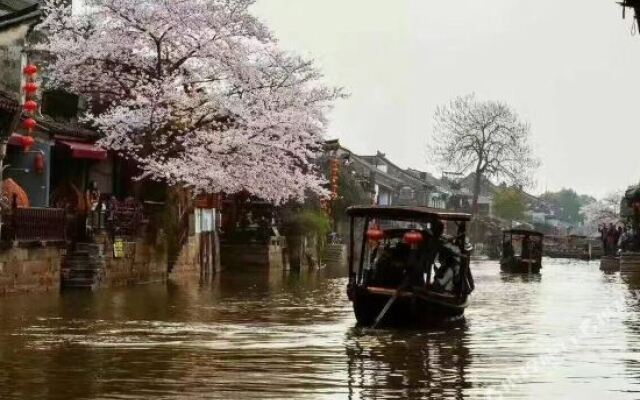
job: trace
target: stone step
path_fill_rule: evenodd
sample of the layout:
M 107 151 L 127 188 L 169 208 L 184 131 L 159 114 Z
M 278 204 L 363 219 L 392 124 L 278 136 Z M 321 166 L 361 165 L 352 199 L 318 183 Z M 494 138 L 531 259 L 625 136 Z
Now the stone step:
M 102 245 L 90 243 L 77 243 L 74 250 L 63 258 L 61 271 L 62 287 L 66 288 L 93 289 L 99 286 L 101 280 L 104 275 L 105 258 Z

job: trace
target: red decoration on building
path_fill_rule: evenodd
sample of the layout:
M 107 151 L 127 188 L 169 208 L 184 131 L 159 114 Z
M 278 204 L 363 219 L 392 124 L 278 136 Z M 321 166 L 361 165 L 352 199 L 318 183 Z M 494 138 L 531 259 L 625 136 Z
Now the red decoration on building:
M 331 162 L 331 175 L 330 179 L 331 185 L 331 199 L 335 200 L 338 198 L 339 184 L 339 179 L 340 161 L 337 159 L 332 159 Z
M 34 82 L 28 82 L 24 87 L 25 92 L 30 95 L 31 95 L 36 93 L 38 89 L 38 85 Z
M 38 107 L 38 103 L 32 100 L 29 100 L 25 102 L 23 106 L 23 109 L 28 112 L 34 112 L 36 111 Z
M 30 149 L 31 145 L 32 147 L 35 142 L 35 140 L 33 137 L 29 136 L 22 136 L 22 146 L 24 147 L 25 151 Z
M 37 123 L 35 119 L 31 118 L 25 118 L 27 119 L 23 120 L 23 126 L 28 130 L 33 130 L 37 125 Z
M 38 69 L 36 65 L 32 64 L 27 64 L 23 70 L 24 74 L 27 75 L 31 76 L 35 75 L 38 71 Z
M 34 162 L 34 167 L 35 171 L 39 174 L 43 173 L 45 169 L 45 159 L 43 154 L 39 152 L 35 155 Z

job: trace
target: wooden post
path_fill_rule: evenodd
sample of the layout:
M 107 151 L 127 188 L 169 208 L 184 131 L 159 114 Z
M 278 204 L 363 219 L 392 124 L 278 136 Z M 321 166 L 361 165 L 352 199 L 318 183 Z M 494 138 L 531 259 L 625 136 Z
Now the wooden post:
M 211 283 L 213 278 L 214 272 L 214 265 L 213 236 L 213 232 L 208 232 L 207 235 L 207 240 L 208 254 L 207 261 L 208 279 L 208 283 Z
M 206 257 L 205 256 L 206 251 L 204 238 L 203 237 L 203 233 L 200 233 L 199 238 L 199 265 L 200 269 L 199 273 L 200 277 L 200 283 L 202 283 L 205 279 L 205 268 L 206 270 L 205 261 Z
M 220 244 L 218 230 L 219 229 L 215 228 L 213 233 L 214 255 L 214 270 L 217 272 L 221 271 L 221 265 Z
M 0 196 L 4 196 L 4 191 L 3 182 L 4 178 L 3 174 L 4 170 L 4 159 L 6 155 L 6 151 L 8 140 L 8 136 L 3 136 L 0 142 Z M 4 222 L 2 220 L 2 208 L 0 205 L 0 238 L 2 234 L 2 230 Z

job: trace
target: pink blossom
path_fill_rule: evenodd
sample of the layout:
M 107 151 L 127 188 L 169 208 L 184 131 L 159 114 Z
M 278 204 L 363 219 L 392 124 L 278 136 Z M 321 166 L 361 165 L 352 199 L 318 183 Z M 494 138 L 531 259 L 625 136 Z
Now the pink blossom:
M 52 84 L 88 98 L 92 109 L 84 118 L 97 126 L 104 135 L 100 145 L 120 152 L 138 162 L 143 171 L 142 177 L 188 186 L 197 191 L 234 193 L 242 190 L 278 204 L 291 199 L 302 200 L 308 191 L 324 194 L 324 182 L 313 162 L 320 150 L 326 125 L 326 114 L 335 100 L 344 96 L 341 90 L 327 87 L 321 81 L 321 75 L 312 62 L 280 50 L 271 32 L 249 12 L 251 0 L 89 0 L 83 14 L 74 13 L 59 0 L 46 0 L 43 6 L 46 16 L 37 28 L 46 39 L 34 47 L 50 54 L 53 58 L 46 71 Z

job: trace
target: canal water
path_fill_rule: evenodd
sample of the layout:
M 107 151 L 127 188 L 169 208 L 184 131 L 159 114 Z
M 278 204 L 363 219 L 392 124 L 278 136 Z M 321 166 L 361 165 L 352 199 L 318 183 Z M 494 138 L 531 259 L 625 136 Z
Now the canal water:
M 430 332 L 372 331 L 357 329 L 346 297 L 344 271 L 327 270 L 304 274 L 223 273 L 208 287 L 185 283 L 109 290 L 0 298 L 0 400 L 11 399 L 422 399 L 640 399 L 640 297 L 635 292 L 639 285 L 616 274 L 606 275 L 598 270 L 598 263 L 546 260 L 541 276 L 502 275 L 496 262 L 474 262 L 477 288 L 465 322 Z

